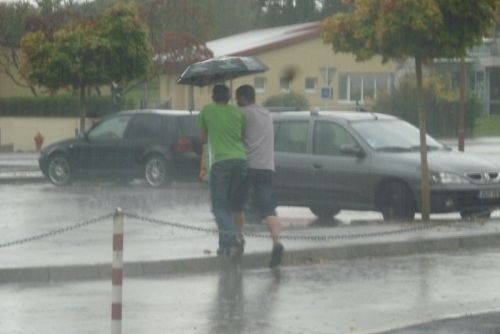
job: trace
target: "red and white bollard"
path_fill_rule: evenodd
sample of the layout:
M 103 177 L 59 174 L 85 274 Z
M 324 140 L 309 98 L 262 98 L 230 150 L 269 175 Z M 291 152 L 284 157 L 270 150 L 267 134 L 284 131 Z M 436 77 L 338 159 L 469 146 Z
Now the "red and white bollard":
M 122 293 L 123 271 L 123 252 L 124 230 L 124 216 L 121 209 L 117 208 L 113 218 L 113 250 L 112 273 L 112 304 L 111 317 L 112 321 L 111 330 L 111 334 L 121 334 L 122 306 Z

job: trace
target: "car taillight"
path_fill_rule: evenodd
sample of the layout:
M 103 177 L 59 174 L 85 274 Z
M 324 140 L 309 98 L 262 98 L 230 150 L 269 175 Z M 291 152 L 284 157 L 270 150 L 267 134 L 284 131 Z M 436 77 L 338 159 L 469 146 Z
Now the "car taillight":
M 178 153 L 192 152 L 193 151 L 193 147 L 191 139 L 186 137 L 180 137 L 176 142 L 174 146 L 174 151 Z

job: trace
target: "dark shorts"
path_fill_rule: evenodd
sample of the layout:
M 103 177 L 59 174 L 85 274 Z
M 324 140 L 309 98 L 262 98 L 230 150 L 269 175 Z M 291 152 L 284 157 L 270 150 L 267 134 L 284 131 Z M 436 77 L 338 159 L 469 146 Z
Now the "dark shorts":
M 273 178 L 274 172 L 271 170 L 248 168 L 248 183 L 252 193 L 252 197 L 255 206 L 258 211 L 260 220 L 270 216 L 276 216 L 276 202 L 273 191 Z

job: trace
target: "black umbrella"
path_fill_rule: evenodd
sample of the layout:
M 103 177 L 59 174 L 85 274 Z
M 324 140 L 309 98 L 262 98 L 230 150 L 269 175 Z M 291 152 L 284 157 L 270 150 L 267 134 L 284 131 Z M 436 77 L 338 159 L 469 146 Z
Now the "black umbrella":
M 184 84 L 198 86 L 203 86 L 215 84 L 243 76 L 249 75 L 262 72 L 267 71 L 268 67 L 255 57 L 244 57 L 229 56 L 223 57 L 214 58 L 192 64 L 187 67 L 177 80 L 177 84 Z

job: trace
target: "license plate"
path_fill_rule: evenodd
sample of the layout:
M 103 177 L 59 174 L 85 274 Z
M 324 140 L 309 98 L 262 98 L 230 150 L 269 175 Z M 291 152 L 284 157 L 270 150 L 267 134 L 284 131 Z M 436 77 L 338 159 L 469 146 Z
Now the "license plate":
M 481 190 L 479 193 L 479 198 L 482 199 L 495 199 L 500 198 L 500 189 L 491 189 L 487 190 Z

